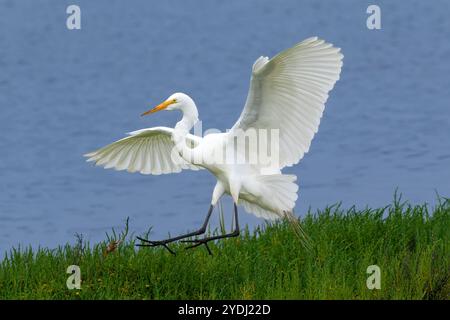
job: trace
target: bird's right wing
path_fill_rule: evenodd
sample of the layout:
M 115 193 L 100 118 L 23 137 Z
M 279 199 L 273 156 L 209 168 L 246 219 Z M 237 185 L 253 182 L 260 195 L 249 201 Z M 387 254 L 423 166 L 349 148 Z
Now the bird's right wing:
M 143 174 L 151 174 L 155 175 L 179 172 L 183 169 L 188 169 L 197 170 L 201 168 L 192 164 L 184 160 L 174 149 L 175 145 L 171 139 L 173 129 L 165 127 L 155 127 L 140 130 L 129 133 L 129 136 L 110 144 L 91 153 L 85 154 L 89 161 L 94 161 L 96 165 L 105 167 L 105 169 L 112 168 L 119 170 L 126 170 L 129 172 L 139 172 Z M 186 135 L 186 143 L 191 147 L 195 147 L 201 142 L 202 138 L 191 134 Z

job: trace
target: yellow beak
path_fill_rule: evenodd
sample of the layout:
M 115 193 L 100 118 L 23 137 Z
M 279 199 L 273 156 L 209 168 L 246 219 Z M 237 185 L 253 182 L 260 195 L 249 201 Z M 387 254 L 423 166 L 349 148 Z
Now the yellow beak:
M 176 102 L 175 100 L 167 100 L 152 109 L 149 110 L 141 114 L 141 116 L 143 116 L 151 114 L 165 109 L 170 105 Z

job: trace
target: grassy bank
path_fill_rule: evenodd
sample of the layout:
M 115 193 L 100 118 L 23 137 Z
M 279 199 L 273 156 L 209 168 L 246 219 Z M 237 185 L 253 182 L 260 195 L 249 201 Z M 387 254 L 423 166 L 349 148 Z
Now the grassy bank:
M 108 245 L 108 241 L 91 247 L 81 241 L 74 246 L 66 245 L 55 250 L 41 249 L 35 252 L 31 250 L 12 250 L 0 264 L 0 299 L 221 299 L 450 299 L 450 200 L 442 200 L 440 204 L 431 209 L 426 206 L 411 206 L 397 201 L 384 209 L 344 210 L 336 206 L 325 209 L 315 214 L 309 214 L 302 220 L 302 224 L 311 241 L 312 249 L 308 250 L 301 246 L 291 229 L 284 223 L 265 226 L 255 232 L 244 232 L 240 238 L 226 240 L 210 246 L 215 255 L 209 256 L 203 247 L 192 250 L 184 250 L 185 244 L 174 244 L 170 247 L 179 253 L 175 257 L 162 248 L 148 248 L 136 249 L 130 235 L 116 247 Z M 66 286 L 67 277 L 66 270 L 69 265 L 80 265 L 82 279 L 81 290 L 68 290 Z M 367 276 L 366 270 L 369 265 L 379 265 L 381 272 L 381 290 L 369 290 L 366 285 Z

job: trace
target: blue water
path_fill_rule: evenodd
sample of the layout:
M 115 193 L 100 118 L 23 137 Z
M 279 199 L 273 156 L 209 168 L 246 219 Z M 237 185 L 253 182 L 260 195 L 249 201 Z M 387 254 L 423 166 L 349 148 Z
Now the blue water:
M 153 225 L 152 236 L 156 238 L 185 231 L 200 225 L 208 207 L 215 179 L 206 171 L 157 176 L 145 176 L 101 169 L 86 163 L 83 154 L 122 137 L 125 132 L 157 125 L 174 126 L 179 114 L 163 113 L 140 119 L 139 114 L 176 91 L 186 92 L 193 97 L 198 105 L 204 128 L 228 129 L 239 116 L 247 93 L 251 65 L 260 54 L 270 56 L 310 36 L 317 35 L 341 47 L 345 56 L 342 77 L 331 94 L 319 131 L 314 140 L 310 151 L 296 167 L 286 170 L 299 175 L 300 193 L 296 211 L 300 215 L 309 207 L 318 208 L 340 201 L 346 206 L 383 206 L 391 202 L 396 187 L 413 203 L 435 202 L 436 192 L 449 197 L 450 183 L 450 1 L 376 1 L 382 9 L 382 31 L 366 29 L 366 8 L 372 1 L 206 1 L 126 1 L 86 0 L 56 1 L 0 1 L 0 253 L 14 246 L 31 244 L 54 247 L 67 242 L 74 242 L 74 233 L 81 233 L 92 242 L 105 239 L 105 232 L 121 226 L 129 215 L 131 230 L 139 235 Z M 82 12 L 82 30 L 70 31 L 66 28 L 66 6 L 78 3 Z M 252 227 L 263 221 L 242 213 L 241 220 Z

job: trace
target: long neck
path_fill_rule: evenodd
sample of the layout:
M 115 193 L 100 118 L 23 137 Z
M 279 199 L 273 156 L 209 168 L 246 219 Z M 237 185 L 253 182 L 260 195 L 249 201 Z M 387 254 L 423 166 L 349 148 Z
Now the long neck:
M 193 163 L 194 155 L 194 150 L 186 144 L 186 137 L 192 128 L 198 120 L 198 112 L 196 107 L 193 102 L 187 105 L 181 109 L 183 116 L 181 120 L 177 123 L 175 127 L 172 135 L 172 139 L 175 144 L 176 149 L 182 158 L 190 163 Z

